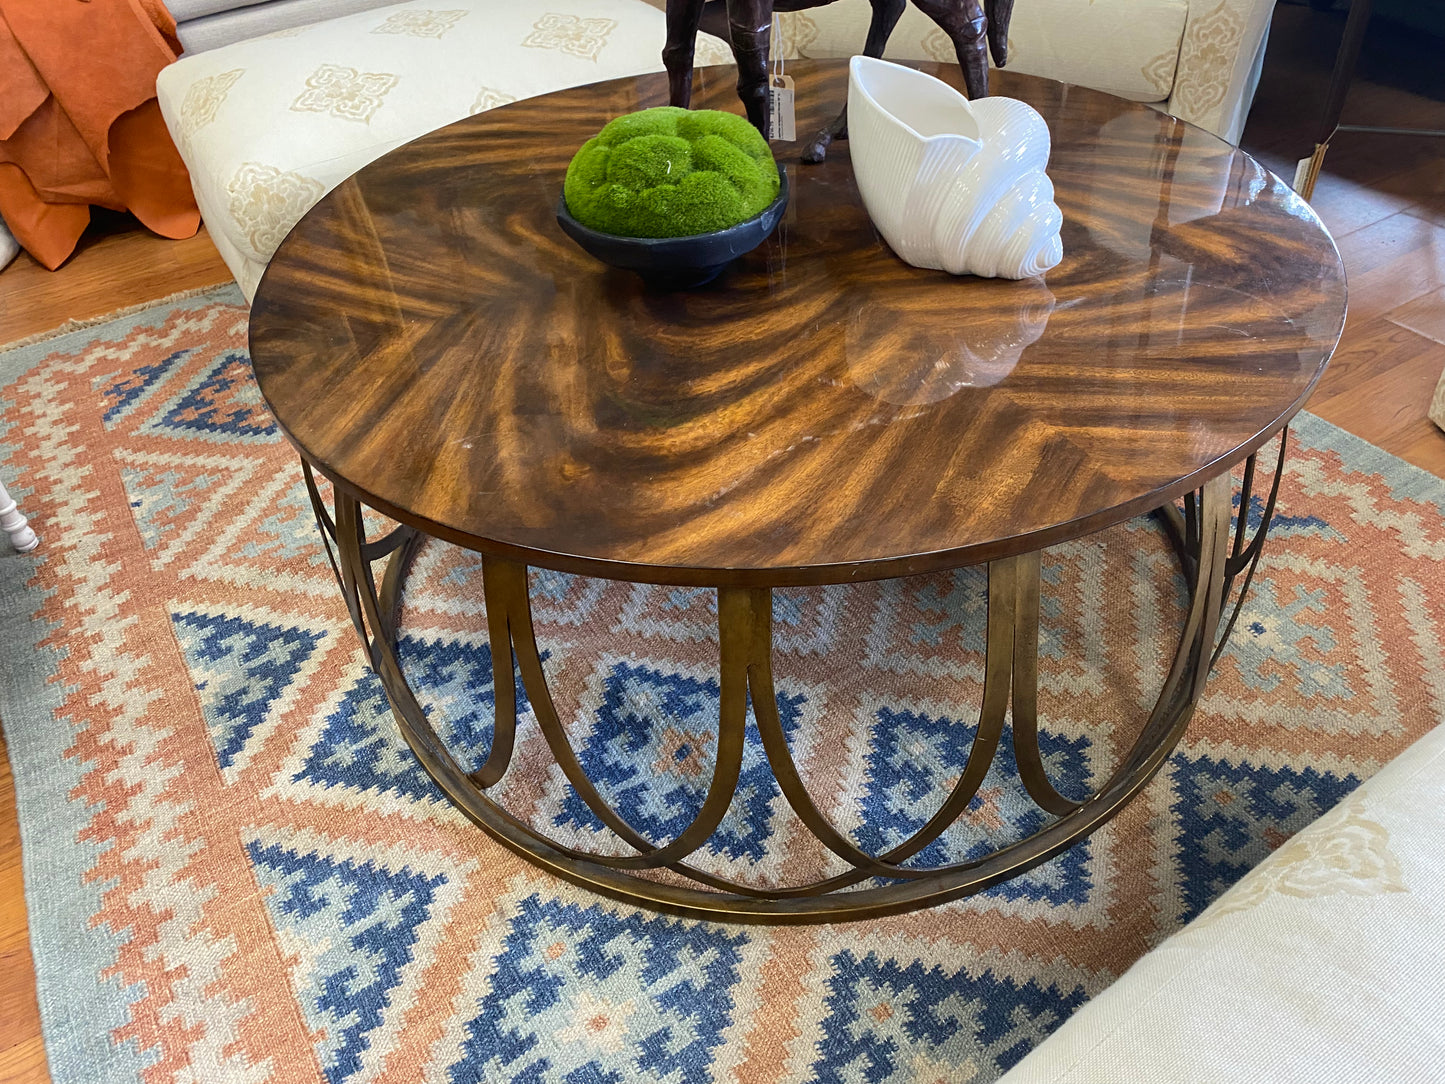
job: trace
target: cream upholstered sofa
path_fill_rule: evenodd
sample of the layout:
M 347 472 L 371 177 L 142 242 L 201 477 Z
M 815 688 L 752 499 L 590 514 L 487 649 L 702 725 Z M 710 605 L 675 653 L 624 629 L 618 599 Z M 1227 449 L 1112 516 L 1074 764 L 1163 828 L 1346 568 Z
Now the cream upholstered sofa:
M 370 10 L 364 0 L 279 0 L 214 11 L 233 0 L 170 0 L 204 13 L 182 23 L 182 40 L 211 44 L 253 26 L 280 27 L 273 32 L 188 54 L 159 75 L 160 108 L 187 164 L 209 234 L 249 299 L 266 264 L 288 230 L 322 195 L 375 157 L 430 130 L 515 99 L 605 79 L 660 70 L 665 17 L 645 0 L 449 0 L 434 6 L 427 0 Z M 1011 29 L 1010 68 L 1086 85 L 1155 105 L 1236 141 L 1252 93 L 1273 0 L 1018 0 Z M 786 58 L 848 56 L 862 47 L 869 11 L 867 0 L 841 0 L 824 8 L 780 16 L 779 50 Z M 941 32 L 911 7 L 894 33 L 887 55 L 903 60 L 952 56 Z M 729 63 L 730 53 L 720 40 L 699 35 L 697 63 Z M 365 9 L 304 26 L 285 25 L 289 18 L 348 7 Z
M 1258 78 L 1273 2 L 1222 2 L 1218 0 L 1017 0 L 1010 27 L 1008 69 L 1079 84 L 1159 107 L 1237 144 Z M 872 9 L 867 0 L 840 0 L 826 7 L 779 16 L 785 55 L 813 58 L 847 56 L 862 49 Z M 885 56 L 896 59 L 954 61 L 954 50 L 945 35 L 918 9 L 909 4 L 888 43 Z
M 1000 1079 L 1002 1084 L 1435 1084 L 1445 1080 L 1445 745 L 1445 725 L 1438 725 L 1331 811 L 1293 837 L 1192 922 L 1146 955 Z

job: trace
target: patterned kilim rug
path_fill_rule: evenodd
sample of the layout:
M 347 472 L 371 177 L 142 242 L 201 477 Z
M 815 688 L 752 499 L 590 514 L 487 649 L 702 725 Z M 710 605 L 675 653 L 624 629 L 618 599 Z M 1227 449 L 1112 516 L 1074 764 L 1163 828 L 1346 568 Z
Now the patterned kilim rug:
M 723 926 L 661 917 L 567 887 L 492 843 L 445 802 L 399 741 L 379 684 L 363 663 L 312 524 L 297 467 L 251 382 L 239 296 L 225 291 L 173 302 L 0 355 L 0 458 L 44 541 L 36 555 L 3 557 L 3 718 L 16 774 L 32 937 L 50 1065 L 57 1082 L 567 1082 L 961 1082 L 994 1080 L 1092 995 L 1445 713 L 1445 484 L 1312 417 L 1301 417 L 1264 566 L 1189 733 L 1159 779 L 1102 832 L 1030 874 L 967 901 L 901 918 L 828 927 Z M 922 823 L 967 752 L 981 680 L 984 580 L 969 572 L 780 597 L 779 705 L 811 787 L 862 845 L 880 849 Z M 668 836 L 695 811 L 711 764 L 716 632 L 709 594 L 538 574 L 538 628 L 583 761 L 610 798 L 656 839 Z M 1152 703 L 1181 613 L 1181 586 L 1161 535 L 1144 519 L 1046 553 L 1042 706 L 1046 761 L 1061 790 L 1082 792 L 1106 775 Z M 405 663 L 463 758 L 485 752 L 491 691 L 476 558 L 436 543 L 423 550 L 405 615 Z M 705 850 L 708 862 L 764 880 L 793 879 L 818 865 L 754 746 L 737 806 Z M 951 859 L 1039 825 L 1013 774 L 1008 742 L 966 821 L 922 857 Z M 503 799 L 556 834 L 599 837 L 598 826 L 539 753 L 539 737 L 524 715 L 518 779 Z

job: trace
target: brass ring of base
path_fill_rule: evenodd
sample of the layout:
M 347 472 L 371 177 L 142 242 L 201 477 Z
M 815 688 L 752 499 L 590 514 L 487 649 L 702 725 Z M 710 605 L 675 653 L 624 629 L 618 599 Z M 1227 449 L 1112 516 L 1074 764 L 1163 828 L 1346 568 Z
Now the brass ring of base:
M 984 890 L 1052 858 L 1096 830 L 1136 795 L 1158 772 L 1184 732 L 1223 642 L 1217 632 L 1237 573 L 1249 570 L 1224 634 L 1231 630 L 1259 559 L 1282 476 L 1285 446 L 1282 433 L 1279 464 L 1260 526 L 1248 542 L 1246 532 L 1256 458 L 1247 460 L 1237 525 L 1231 533 L 1232 477 L 1226 473 L 1186 496 L 1183 512 L 1171 505 L 1159 511 L 1190 585 L 1190 598 L 1180 643 L 1158 699 L 1128 754 L 1100 790 L 1079 804 L 1059 795 L 1047 777 L 1038 745 L 1037 671 L 1040 553 L 1027 553 L 990 562 L 984 689 L 979 724 L 965 769 L 935 815 L 907 841 L 878 856 L 863 852 L 816 807 L 802 782 L 778 716 L 771 667 L 771 592 L 768 588 L 719 587 L 720 703 L 717 755 L 708 792 L 692 825 L 664 845 L 647 840 L 602 799 L 576 758 L 552 700 L 533 632 L 526 566 L 483 555 L 483 589 L 493 662 L 495 717 L 492 748 L 482 766 L 469 774 L 441 741 L 404 676 L 395 651 L 402 588 L 413 557 L 427 536 L 405 526 L 374 542 L 365 539 L 359 502 L 335 487 L 335 519 L 327 511 L 309 467 L 303 464 L 313 507 L 356 630 L 385 688 L 402 735 L 424 768 L 453 803 L 491 836 L 540 868 L 607 896 L 672 915 L 731 922 L 809 923 L 860 920 L 933 906 Z M 788 803 L 822 844 L 851 865 L 851 872 L 804 885 L 769 890 L 740 884 L 697 869 L 685 861 L 718 827 L 732 799 L 741 766 L 749 694 L 769 763 Z M 592 812 L 637 853 L 621 857 L 580 851 L 543 836 L 491 800 L 485 792 L 504 777 L 514 748 L 516 723 L 513 653 L 532 707 L 554 759 Z M 927 869 L 903 865 L 957 820 L 979 788 L 997 749 L 1011 704 L 1016 758 L 1025 789 L 1040 808 L 1059 817 L 1035 834 L 976 860 Z M 691 888 L 639 878 L 631 871 L 666 868 L 705 887 Z M 372 561 L 390 555 L 380 592 L 372 574 Z M 875 876 L 890 884 L 847 891 Z

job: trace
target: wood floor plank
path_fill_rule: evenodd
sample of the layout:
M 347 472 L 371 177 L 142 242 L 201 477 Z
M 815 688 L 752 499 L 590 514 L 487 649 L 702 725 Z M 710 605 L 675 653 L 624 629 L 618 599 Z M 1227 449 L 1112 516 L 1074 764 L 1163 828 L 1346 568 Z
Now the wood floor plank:
M 1445 477 L 1445 434 L 1431 422 L 1421 426 L 1413 427 L 1410 434 L 1401 434 L 1400 440 L 1391 451 L 1399 457 L 1436 475 Z
M 1424 137 L 1409 137 L 1373 132 L 1338 132 L 1331 140 L 1323 168 L 1329 175 L 1377 190 L 1409 193 L 1411 184 L 1426 178 L 1432 163 L 1439 164 L 1441 152 L 1439 141 Z M 1425 125 L 1434 114 L 1401 109 L 1387 122 L 1393 126 Z M 1352 120 L 1356 123 L 1386 124 L 1379 117 L 1367 118 L 1357 113 Z M 1396 185 L 1390 186 L 1390 178 L 1403 178 Z
M 1329 400 L 1355 394 L 1359 387 L 1378 375 L 1410 363 L 1422 355 L 1434 356 L 1435 345 L 1412 330 L 1396 325 L 1381 317 L 1371 319 L 1356 309 L 1348 316 L 1345 331 L 1320 383 L 1306 408 L 1315 413 Z
M 1445 226 L 1436 225 L 1405 211 L 1336 239 L 1347 270 L 1350 311 L 1357 314 L 1372 316 L 1389 311 L 1405 302 L 1445 286 Z
M 0 916 L 0 960 L 11 960 L 18 959 L 13 955 L 23 947 L 28 954 L 29 946 L 28 915 L 18 916 L 10 917 Z M 5 901 L 0 907 L 14 907 L 23 902 L 23 884 L 17 885 L 0 876 L 0 896 L 5 896 Z M 14 972 L 0 968 L 0 975 L 23 974 L 24 968 Z M 26 966 L 30 966 L 30 961 L 26 961 Z
M 34 981 L 0 982 L 0 1051 L 23 1044 L 39 1033 L 39 1014 Z M 23 953 L 0 955 L 0 974 L 11 976 L 33 975 L 33 966 L 28 946 Z
M 1445 348 L 1414 332 L 1380 317 L 1349 329 L 1308 409 L 1318 415 L 1348 430 L 1393 454 L 1402 455 L 1403 450 L 1416 448 L 1420 438 L 1435 428 L 1426 415 L 1430 397 L 1445 362 Z M 1440 439 L 1440 467 L 1445 469 L 1445 435 L 1435 430 Z M 1416 464 L 1434 470 L 1438 463 L 1429 456 Z
M 14 782 L 3 731 L 0 729 L 0 855 L 4 860 L 0 865 L 0 1084 L 43 1084 L 50 1079 L 43 1046 L 24 893 Z
M 1385 315 L 1389 321 L 1412 331 L 1445 347 L 1445 287 L 1413 299 L 1388 311 Z
M 43 1041 L 38 1032 L 22 1042 L 8 1048 L 0 1049 L 0 1084 L 49 1084 L 50 1078 Z
M 1445 441 L 1439 429 L 1422 414 L 1403 412 L 1393 415 L 1386 409 L 1373 427 L 1376 437 L 1371 444 L 1413 465 L 1438 476 L 1445 476 Z M 1383 377 L 1369 388 L 1369 393 L 1388 392 L 1401 387 L 1421 388 L 1418 372 L 1397 374 L 1390 378 Z M 1332 404 L 1316 414 L 1335 424 L 1339 424 L 1340 404 Z
M 68 320 L 84 320 L 182 291 L 228 282 L 231 277 L 204 228 L 193 238 L 175 242 L 150 233 L 121 215 L 104 220 L 105 230 L 84 238 L 76 254 L 56 272 L 46 270 L 23 251 L 9 267 L 0 272 L 0 345 L 54 329 Z
M 1379 191 L 1349 179 L 1326 173 L 1321 176 L 1310 201 L 1312 207 L 1338 242 L 1341 237 L 1367 227 L 1413 207 L 1415 202 L 1410 195 Z
M 1409 212 L 1438 226 L 1445 226 L 1445 138 L 1435 138 L 1431 144 L 1439 149 L 1439 153 L 1416 167 L 1385 179 L 1377 189 L 1383 194 L 1413 200 Z
M 1365 228 L 1351 232 L 1337 240 L 1342 259 L 1345 263 L 1351 286 L 1362 277 L 1390 266 L 1403 257 L 1421 251 L 1433 257 L 1432 247 L 1437 241 L 1438 227 L 1410 214 L 1408 208 Z M 1407 300 L 1396 295 L 1380 306 L 1378 311 L 1386 311 Z

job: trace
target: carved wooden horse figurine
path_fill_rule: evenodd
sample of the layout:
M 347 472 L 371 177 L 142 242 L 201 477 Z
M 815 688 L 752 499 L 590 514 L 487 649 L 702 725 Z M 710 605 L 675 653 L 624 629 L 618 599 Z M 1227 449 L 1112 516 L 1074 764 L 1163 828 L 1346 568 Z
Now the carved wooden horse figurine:
M 768 76 L 771 25 L 774 11 L 791 12 L 822 6 L 831 0 L 666 0 L 667 41 L 662 55 L 669 78 L 671 105 L 689 106 L 696 34 L 706 18 L 708 30 L 730 41 L 739 72 L 738 92 L 750 120 L 765 137 L 769 137 Z M 915 5 L 946 33 L 953 43 L 970 99 L 988 96 L 988 50 L 1000 68 L 1006 63 L 1008 27 L 1014 0 L 931 0 L 912 0 Z M 906 0 L 871 0 L 872 16 L 863 52 L 867 57 L 881 57 L 888 39 L 905 9 Z M 804 162 L 822 162 L 832 139 L 846 137 L 846 108 L 833 124 L 818 133 L 803 151 Z

